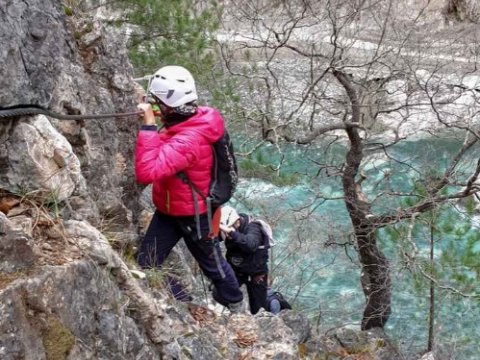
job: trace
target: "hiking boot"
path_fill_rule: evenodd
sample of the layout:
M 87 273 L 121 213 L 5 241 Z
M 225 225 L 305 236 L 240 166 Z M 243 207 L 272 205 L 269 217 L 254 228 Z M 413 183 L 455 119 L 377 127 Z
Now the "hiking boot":
M 243 301 L 242 301 L 235 303 L 231 303 L 227 306 L 230 311 L 231 314 L 236 314 L 245 313 L 246 310 L 244 305 Z

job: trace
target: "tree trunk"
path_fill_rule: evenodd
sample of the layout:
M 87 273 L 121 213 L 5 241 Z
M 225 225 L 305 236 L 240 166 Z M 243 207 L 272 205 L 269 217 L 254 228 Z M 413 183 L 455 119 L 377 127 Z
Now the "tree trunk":
M 352 222 L 358 247 L 359 258 L 362 266 L 361 282 L 366 299 L 366 304 L 362 321 L 362 329 L 366 330 L 376 327 L 383 327 L 387 321 L 391 312 L 391 285 L 389 264 L 386 258 L 377 246 L 376 237 L 376 225 L 369 220 L 371 204 L 363 193 L 361 187 L 362 177 L 357 181 L 356 179 L 363 156 L 363 143 L 356 126 L 347 126 L 346 130 L 350 143 L 350 148 L 346 156 L 346 161 L 342 177 L 343 186 L 345 197 L 345 203 Z M 357 93 L 349 77 L 341 72 L 334 70 L 333 74 L 345 89 L 350 100 L 352 112 L 351 124 L 359 124 L 360 118 L 360 107 Z
M 375 228 L 369 227 L 362 230 L 358 227 L 355 227 L 355 232 L 359 249 L 359 255 L 362 266 L 361 283 L 366 299 L 366 304 L 363 315 L 361 330 L 367 330 L 376 327 L 384 327 L 391 313 L 391 284 L 389 262 L 378 248 L 376 243 Z

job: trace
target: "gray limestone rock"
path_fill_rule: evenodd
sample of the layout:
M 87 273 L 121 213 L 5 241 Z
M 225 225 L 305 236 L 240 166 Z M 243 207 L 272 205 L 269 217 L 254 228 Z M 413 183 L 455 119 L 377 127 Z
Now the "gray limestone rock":
M 22 2 L 4 1 L 0 15 L 0 61 L 3 65 L 0 69 L 0 106 L 5 107 L 20 104 L 37 104 L 65 114 L 96 114 L 134 111 L 137 98 L 124 38 L 118 31 L 107 30 L 101 22 L 84 14 L 82 18 L 75 16 L 68 16 L 62 4 L 52 1 L 28 0 Z M 61 202 L 75 196 L 64 215 L 76 219 L 85 219 L 96 225 L 103 223 L 122 225 L 125 235 L 117 236 L 120 242 L 128 243 L 134 241 L 132 222 L 136 218 L 137 197 L 139 190 L 135 184 L 133 167 L 134 133 L 138 127 L 137 118 L 112 118 L 97 120 L 68 121 L 38 116 L 31 120 L 27 117 L 16 119 L 3 119 L 0 128 L 0 188 L 15 192 L 22 191 L 41 191 Z M 117 223 L 110 218 L 111 210 L 123 208 L 133 210 L 132 216 L 119 218 Z
M 26 234 L 14 228 L 15 225 L 8 220 L 4 214 L 0 212 L 0 278 L 3 273 L 12 273 L 26 270 L 33 266 L 37 257 L 34 251 L 34 246 L 32 238 Z

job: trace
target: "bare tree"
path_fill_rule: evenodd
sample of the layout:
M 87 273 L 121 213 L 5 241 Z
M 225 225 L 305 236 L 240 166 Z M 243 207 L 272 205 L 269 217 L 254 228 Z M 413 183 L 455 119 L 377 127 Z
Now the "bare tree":
M 472 165 L 468 157 L 469 151 L 478 145 L 479 75 L 477 68 L 480 45 L 477 41 L 478 29 L 463 27 L 463 31 L 443 28 L 442 5 L 439 1 L 318 0 L 276 1 L 246 0 L 227 4 L 223 31 L 220 37 L 220 49 L 225 67 L 246 91 L 242 95 L 242 115 L 248 131 L 260 133 L 261 140 L 277 144 L 285 141 L 299 144 L 322 143 L 327 146 L 338 143 L 348 148 L 341 163 L 328 163 L 319 157 L 314 163 L 320 172 L 341 178 L 345 205 L 350 217 L 361 267 L 361 282 L 366 301 L 361 329 L 385 326 L 391 312 L 391 283 L 390 264 L 378 244 L 378 229 L 413 218 L 418 214 L 433 209 L 440 204 L 476 194 L 480 162 Z M 389 150 L 394 146 L 423 136 L 451 137 L 461 144 L 441 173 L 432 174 L 432 169 L 414 167 L 409 160 L 396 159 Z M 426 188 L 425 195 L 420 196 L 412 191 L 403 192 L 390 185 L 397 174 L 378 169 L 376 174 L 373 160 L 379 160 L 408 167 Z M 365 184 L 372 184 L 374 176 L 383 171 L 374 183 L 378 191 L 365 191 Z M 399 201 L 406 198 L 415 198 L 414 203 L 407 206 Z M 373 169 L 368 176 L 366 168 Z

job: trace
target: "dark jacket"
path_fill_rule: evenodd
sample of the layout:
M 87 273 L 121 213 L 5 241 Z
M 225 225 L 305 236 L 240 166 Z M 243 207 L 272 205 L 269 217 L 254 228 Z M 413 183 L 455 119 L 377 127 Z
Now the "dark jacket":
M 241 221 L 239 229 L 231 233 L 230 238 L 225 241 L 225 245 L 227 250 L 226 255 L 227 260 L 231 265 L 235 272 L 245 274 L 254 275 L 262 273 L 268 273 L 268 240 L 263 233 L 261 224 L 254 221 L 250 221 L 246 214 L 239 214 Z

